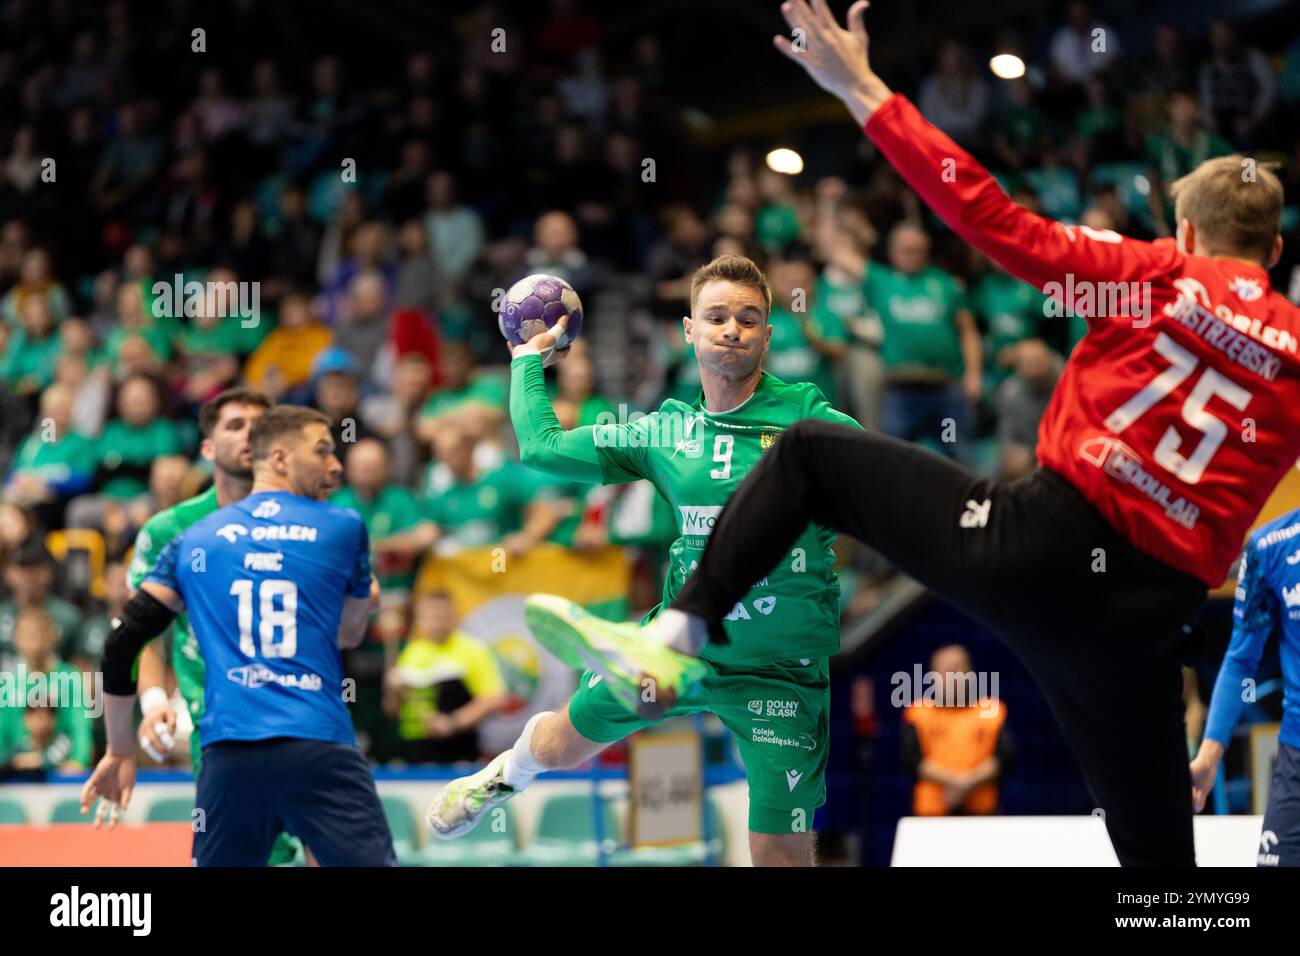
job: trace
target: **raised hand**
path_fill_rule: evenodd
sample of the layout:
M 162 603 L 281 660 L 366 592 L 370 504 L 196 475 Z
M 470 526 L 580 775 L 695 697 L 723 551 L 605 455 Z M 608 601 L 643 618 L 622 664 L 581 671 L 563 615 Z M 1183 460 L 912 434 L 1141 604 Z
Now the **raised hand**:
M 543 367 L 548 367 L 567 356 L 571 343 L 566 332 L 569 315 L 561 315 L 550 329 L 536 333 L 522 344 L 511 347 L 512 358 L 523 355 L 536 354 L 543 356 Z M 555 348 L 562 343 L 562 347 Z
M 870 5 L 866 0 L 857 0 L 848 11 L 845 28 L 838 26 L 825 0 L 812 0 L 811 5 L 805 0 L 786 0 L 781 6 L 782 14 L 792 29 L 802 31 L 802 43 L 798 49 L 788 36 L 774 36 L 774 44 L 782 53 L 805 69 L 817 84 L 844 102 L 861 127 L 870 116 L 892 93 L 871 69 L 868 57 L 868 37 L 863 16 Z

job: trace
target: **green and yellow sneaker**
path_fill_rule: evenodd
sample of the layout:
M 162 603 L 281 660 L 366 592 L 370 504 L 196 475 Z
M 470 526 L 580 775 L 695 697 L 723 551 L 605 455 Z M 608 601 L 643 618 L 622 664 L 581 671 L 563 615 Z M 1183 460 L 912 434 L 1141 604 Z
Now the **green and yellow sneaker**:
M 472 831 L 489 810 L 514 796 L 518 791 L 505 784 L 503 777 L 504 766 L 509 750 L 490 761 L 486 767 L 471 775 L 455 779 L 444 786 L 434 797 L 426 814 L 426 822 L 434 835 L 442 839 L 454 839 Z
M 707 673 L 707 665 L 699 659 L 685 655 L 646 635 L 645 630 L 635 624 L 611 622 L 594 615 L 572 601 L 555 595 L 539 594 L 528 598 L 525 604 L 525 620 L 536 639 L 556 656 L 574 668 L 586 668 L 602 676 L 617 699 L 640 718 L 652 721 L 662 716 L 696 683 Z

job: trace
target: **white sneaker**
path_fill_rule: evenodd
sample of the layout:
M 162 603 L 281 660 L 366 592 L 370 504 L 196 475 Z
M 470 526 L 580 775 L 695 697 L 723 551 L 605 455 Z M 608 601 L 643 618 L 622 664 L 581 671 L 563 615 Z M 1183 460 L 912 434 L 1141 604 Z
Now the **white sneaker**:
M 489 762 L 486 767 L 471 775 L 455 779 L 444 786 L 433 798 L 426 815 L 426 821 L 434 835 L 441 839 L 454 839 L 472 831 L 488 810 L 511 798 L 519 791 L 507 785 L 503 780 L 504 765 L 511 751 L 506 751 Z

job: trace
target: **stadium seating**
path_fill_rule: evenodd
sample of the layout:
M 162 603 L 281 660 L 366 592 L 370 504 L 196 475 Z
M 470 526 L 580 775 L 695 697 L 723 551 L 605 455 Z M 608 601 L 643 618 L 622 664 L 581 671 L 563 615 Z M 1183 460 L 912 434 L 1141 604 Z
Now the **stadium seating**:
M 404 866 L 421 866 L 418 849 L 419 837 L 415 816 L 406 800 L 396 796 L 382 796 L 381 801 L 392 836 L 394 849 L 400 864 Z
M 193 818 L 194 801 L 187 797 L 178 797 L 160 799 L 151 804 L 146 815 L 146 822 L 191 822 Z
M 80 797 L 73 797 L 61 800 L 55 804 L 51 812 L 50 823 L 88 823 L 92 821 L 94 814 L 81 815 Z
M 593 797 L 585 794 L 564 794 L 549 797 L 541 810 L 536 832 L 533 838 L 524 848 L 519 857 L 520 861 L 527 865 L 548 866 L 586 866 L 596 864 L 598 855 L 597 835 L 592 805 Z M 618 826 L 614 808 L 608 801 L 601 801 L 603 835 L 606 851 L 615 850 Z
M 11 799 L 0 799 L 0 825 L 7 824 L 25 824 L 29 822 L 26 810 L 22 803 Z
M 440 840 L 426 834 L 427 839 L 419 854 L 420 861 L 426 866 L 503 866 L 518 862 L 515 835 L 518 831 L 517 819 L 507 803 L 492 810 L 488 817 L 469 833 L 457 839 L 448 841 Z M 496 820 L 503 821 L 494 826 Z

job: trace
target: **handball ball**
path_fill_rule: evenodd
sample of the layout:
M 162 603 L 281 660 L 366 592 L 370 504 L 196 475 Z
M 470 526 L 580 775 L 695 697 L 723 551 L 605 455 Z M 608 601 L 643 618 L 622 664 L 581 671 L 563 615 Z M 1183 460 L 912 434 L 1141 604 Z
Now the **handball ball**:
M 500 331 L 511 345 L 520 345 L 539 333 L 550 329 L 562 315 L 568 314 L 567 329 L 559 334 L 556 350 L 567 348 L 580 334 L 583 316 L 583 308 L 577 293 L 567 281 L 554 275 L 534 274 L 521 279 L 508 289 L 501 304 L 498 320 Z

